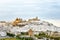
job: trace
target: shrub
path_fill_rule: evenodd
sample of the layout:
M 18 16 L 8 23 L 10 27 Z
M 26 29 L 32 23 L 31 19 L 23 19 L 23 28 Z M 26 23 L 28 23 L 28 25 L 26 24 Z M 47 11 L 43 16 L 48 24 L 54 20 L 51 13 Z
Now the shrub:
M 28 32 L 21 32 L 21 35 L 28 35 Z
M 7 34 L 8 36 L 12 37 L 16 36 L 14 34 L 8 33 Z

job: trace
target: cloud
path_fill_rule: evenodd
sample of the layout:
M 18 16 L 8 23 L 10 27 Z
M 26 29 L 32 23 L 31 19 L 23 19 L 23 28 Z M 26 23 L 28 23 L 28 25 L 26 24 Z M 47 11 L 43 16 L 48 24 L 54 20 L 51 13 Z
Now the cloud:
M 33 17 L 38 16 L 42 18 L 44 18 L 48 19 L 46 18 L 50 19 L 54 18 L 55 19 L 60 19 L 60 0 L 0 0 L 0 17 L 4 17 L 7 18 L 12 17 L 12 18 L 16 17 L 20 17 L 20 16 L 24 17 L 28 17 L 32 16 Z

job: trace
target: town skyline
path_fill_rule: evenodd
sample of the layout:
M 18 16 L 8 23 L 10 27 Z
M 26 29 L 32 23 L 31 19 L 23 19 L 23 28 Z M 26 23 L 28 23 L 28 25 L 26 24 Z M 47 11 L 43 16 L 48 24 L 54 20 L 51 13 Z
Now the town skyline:
M 38 16 L 40 19 L 46 20 L 53 23 L 58 26 L 60 26 L 60 0 L 0 0 L 0 20 L 5 20 L 10 21 L 18 17 L 21 18 L 26 19 Z
M 60 0 L 0 0 L 0 40 L 60 40 Z

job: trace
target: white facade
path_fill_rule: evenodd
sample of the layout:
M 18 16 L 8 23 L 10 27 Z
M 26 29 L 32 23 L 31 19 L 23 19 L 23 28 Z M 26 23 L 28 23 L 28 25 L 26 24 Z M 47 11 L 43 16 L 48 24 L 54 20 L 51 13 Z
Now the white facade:
M 0 31 L 0 36 L 2 36 L 3 37 L 7 35 L 6 32 Z

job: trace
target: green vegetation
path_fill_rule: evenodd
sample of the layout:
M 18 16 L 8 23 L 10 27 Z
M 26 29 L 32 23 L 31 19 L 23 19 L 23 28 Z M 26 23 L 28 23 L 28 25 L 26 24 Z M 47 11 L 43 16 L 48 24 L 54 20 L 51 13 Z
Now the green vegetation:
M 16 35 L 9 33 L 7 33 L 7 36 L 14 37 Z
M 21 35 L 28 35 L 28 32 L 21 32 Z
M 33 38 L 29 37 L 21 37 L 18 39 L 23 40 L 33 40 Z
M 41 33 L 40 33 L 37 35 L 44 37 L 45 37 L 45 33 L 43 32 Z
M 13 37 L 16 35 L 9 33 L 6 34 L 11 37 L 13 38 L 6 38 L 0 39 L 1 40 L 35 40 L 31 37 L 21 37 L 21 35 L 25 36 L 23 35 L 28 35 L 28 33 L 26 32 L 20 32 L 22 33 L 15 36 L 17 37 Z M 42 32 L 38 34 L 33 35 L 39 39 L 43 39 L 44 37 L 48 39 L 60 40 L 60 37 L 51 36 L 47 35 L 43 32 Z
M 59 40 L 60 40 L 60 37 L 58 37 L 50 36 L 50 39 Z
M 21 39 L 13 38 L 2 38 L 4 39 L 0 39 L 1 40 L 19 40 Z
M 47 35 L 43 32 L 42 32 L 37 35 L 33 35 L 39 39 L 40 39 L 44 38 L 42 37 L 49 38 L 51 37 Z
M 39 39 L 43 39 L 41 38 L 46 37 L 48 36 L 43 32 L 42 32 L 37 35 L 33 35 Z
M 19 38 L 8 38 L 0 39 L 1 40 L 33 40 L 33 38 L 29 37 L 21 37 Z
M 37 34 L 39 35 L 33 35 L 39 39 L 42 39 L 44 37 L 49 39 L 60 40 L 60 37 L 56 37 L 47 35 L 43 32 L 41 33 Z

